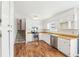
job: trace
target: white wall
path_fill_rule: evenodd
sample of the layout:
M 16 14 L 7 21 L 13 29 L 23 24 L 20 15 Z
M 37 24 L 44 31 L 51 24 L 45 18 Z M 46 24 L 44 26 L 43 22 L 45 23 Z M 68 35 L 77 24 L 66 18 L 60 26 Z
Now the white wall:
M 9 22 L 9 2 L 2 2 L 2 16 L 1 14 L 2 20 L 2 30 L 3 28 L 2 33 L 2 56 L 9 57 L 9 42 L 10 44 L 9 39 L 9 35 L 8 31 L 9 27 L 8 28 Z M 6 19 L 7 19 L 7 20 L 6 21 Z
M 3 57 L 7 57 L 12 56 L 10 57 L 14 56 L 14 43 L 16 36 L 16 21 L 14 19 L 14 3 L 12 2 L 6 1 L 4 2 L 3 0 L 2 5 L 2 20 L 3 18 L 2 25 L 2 30 L 3 28 L 2 33 L 2 55 Z M 10 30 L 10 31 L 9 32 L 9 30 Z
M 32 41 L 32 35 L 31 34 L 27 34 L 27 32 L 31 32 L 32 27 L 37 26 L 35 27 L 39 27 L 38 28 L 39 33 L 43 28 L 41 27 L 43 26 L 41 21 L 37 20 L 34 20 L 30 18 L 26 19 L 26 42 Z M 31 20 L 30 21 L 30 19 L 31 19 Z
M 10 4 L 10 17 L 9 15 L 10 19 L 10 26 L 13 26 L 11 27 L 10 28 L 11 32 L 10 33 L 10 55 L 11 57 L 14 56 L 14 45 L 17 33 L 16 23 L 16 19 L 14 17 L 14 10 L 15 12 L 14 7 L 14 2 L 9 2 Z
M 2 51 L 1 53 L 2 48 L 1 44 L 2 45 L 1 39 L 2 39 L 0 36 L 0 58 L 2 53 Z
M 1 49 L 2 46 L 1 44 L 2 44 L 1 40 L 3 39 L 0 37 L 0 57 L 2 53 L 1 51 L 2 47 Z M 0 1 L 0 3 L 0 20 L 1 18 L 1 8 L 2 6 Z M 1 29 L 0 31 L 0 35 L 2 33 Z M 0 27 L 1 27 L 1 26 L 0 25 Z
M 26 20 L 26 27 L 28 28 L 26 28 L 28 32 L 30 32 L 33 26 L 34 27 L 38 27 L 38 31 L 40 31 L 42 28 L 42 23 L 40 21 L 36 20 Z
M 24 17 L 22 20 L 22 30 L 26 30 L 26 19 Z
M 21 24 L 22 28 L 21 30 L 25 30 L 26 28 L 26 19 L 24 18 L 19 19 L 21 18 L 16 18 L 17 26 L 17 30 L 20 30 L 20 19 L 21 21 L 22 19 L 22 26 Z

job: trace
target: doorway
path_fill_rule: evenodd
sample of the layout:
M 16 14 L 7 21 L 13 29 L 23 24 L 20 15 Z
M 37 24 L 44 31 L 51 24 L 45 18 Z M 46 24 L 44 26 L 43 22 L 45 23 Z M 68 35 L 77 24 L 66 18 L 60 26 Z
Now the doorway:
M 15 43 L 19 43 L 26 42 L 26 38 L 25 35 L 26 37 L 25 31 L 26 33 L 26 24 L 25 19 L 18 19 L 20 18 L 16 19 L 17 23 L 16 21 L 17 25 L 17 34 L 16 38 Z

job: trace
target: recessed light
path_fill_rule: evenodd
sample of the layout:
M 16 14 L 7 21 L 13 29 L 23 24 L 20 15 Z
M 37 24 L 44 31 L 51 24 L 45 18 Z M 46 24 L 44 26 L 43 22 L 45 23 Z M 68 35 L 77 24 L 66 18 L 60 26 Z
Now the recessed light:
M 34 16 L 33 19 L 35 20 L 39 19 L 38 16 Z

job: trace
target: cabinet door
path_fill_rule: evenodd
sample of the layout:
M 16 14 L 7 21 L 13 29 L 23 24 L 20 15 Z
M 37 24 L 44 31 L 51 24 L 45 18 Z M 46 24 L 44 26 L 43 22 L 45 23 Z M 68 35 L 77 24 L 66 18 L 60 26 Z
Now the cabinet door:
M 70 41 L 66 39 L 63 39 L 63 44 L 62 51 L 65 55 L 69 56 L 70 54 Z
M 44 39 L 45 35 L 40 33 L 39 36 L 39 40 L 44 40 L 45 38 Z
M 62 50 L 63 46 L 63 42 L 62 38 L 58 38 L 58 48 L 62 53 L 63 48 Z
M 63 53 L 68 56 L 70 55 L 70 41 L 66 39 L 58 38 L 58 49 Z

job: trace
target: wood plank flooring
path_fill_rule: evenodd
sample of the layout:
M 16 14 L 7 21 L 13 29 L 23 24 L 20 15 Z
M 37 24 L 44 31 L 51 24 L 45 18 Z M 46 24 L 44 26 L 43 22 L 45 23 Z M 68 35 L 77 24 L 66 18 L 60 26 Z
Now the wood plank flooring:
M 15 43 L 14 48 L 14 56 L 17 57 L 65 57 L 65 55 L 60 52 L 56 49 L 48 45 L 47 43 L 42 40 L 40 40 L 39 43 L 39 45 L 37 41 L 28 42 L 27 44 L 25 43 Z

